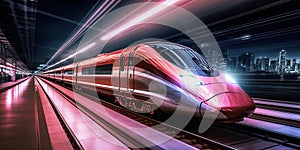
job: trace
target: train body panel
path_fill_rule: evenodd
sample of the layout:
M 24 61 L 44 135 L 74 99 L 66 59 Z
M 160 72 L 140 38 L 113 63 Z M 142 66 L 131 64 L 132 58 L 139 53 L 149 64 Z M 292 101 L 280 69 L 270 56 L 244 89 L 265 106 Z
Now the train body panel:
M 76 67 L 75 68 L 76 64 L 70 64 L 72 65 L 68 65 L 62 68 L 62 78 L 63 82 L 67 84 L 71 84 L 74 83 L 75 79 L 74 81 L 75 78 L 74 73 L 76 70 L 75 71 Z
M 203 58 L 188 48 L 180 45 L 171 43 L 158 42 L 156 43 L 149 43 L 141 44 L 120 50 L 111 53 L 101 54 L 96 57 L 43 73 L 45 77 L 69 83 L 89 89 L 96 89 L 98 93 L 111 97 L 114 97 L 116 102 L 126 107 L 138 112 L 142 112 L 153 113 L 157 107 L 166 113 L 170 113 L 179 110 L 183 113 L 188 112 L 193 113 L 197 116 L 202 116 L 205 111 L 217 110 L 221 111 L 217 118 L 218 120 L 240 119 L 254 112 L 255 107 L 251 98 L 240 88 L 238 84 L 233 83 L 226 78 L 226 75 L 219 71 L 211 68 Z
M 60 67 L 54 70 L 54 79 L 57 81 L 61 82 L 63 78 L 62 77 L 62 73 L 63 67 Z

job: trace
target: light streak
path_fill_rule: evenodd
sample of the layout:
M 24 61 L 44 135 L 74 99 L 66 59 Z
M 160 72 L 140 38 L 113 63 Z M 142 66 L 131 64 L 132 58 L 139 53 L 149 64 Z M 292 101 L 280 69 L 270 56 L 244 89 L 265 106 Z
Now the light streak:
M 145 13 L 134 19 L 130 21 L 124 25 L 116 29 L 108 34 L 104 35 L 106 36 L 101 37 L 101 40 L 107 40 L 113 37 L 123 31 L 143 21 L 156 14 L 166 8 L 170 5 L 174 4 L 175 3 L 180 0 L 168 0 L 162 3 L 162 4 L 155 7 L 151 9 Z
M 108 7 L 112 6 L 112 4 L 116 1 L 114 0 L 107 0 L 90 16 L 85 23 L 83 23 L 79 29 L 66 41 L 47 62 L 46 65 L 47 65 L 61 52 L 65 49 L 79 37 L 83 34 L 85 30 L 89 28 L 94 21 L 98 19 L 101 15 L 105 14 L 105 11 L 103 10 L 107 10 Z M 44 67 L 41 68 L 44 69 Z M 41 70 L 40 68 L 39 72 Z M 52 64 L 51 66 L 53 66 Z
M 76 56 L 77 54 L 82 53 L 90 49 L 96 45 L 98 43 L 94 42 L 89 44 L 88 45 L 76 52 L 71 55 L 70 55 L 67 57 L 61 60 L 54 64 L 47 67 L 46 69 L 48 69 L 61 63 L 66 61 L 67 60 Z

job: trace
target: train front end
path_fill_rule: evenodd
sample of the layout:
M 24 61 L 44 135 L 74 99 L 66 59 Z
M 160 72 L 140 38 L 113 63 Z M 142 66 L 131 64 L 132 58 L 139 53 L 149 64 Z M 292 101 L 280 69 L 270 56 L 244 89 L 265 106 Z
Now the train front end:
M 169 43 L 156 43 L 152 44 L 147 44 L 159 53 L 159 55 L 170 63 L 176 67 L 172 70 L 178 76 L 177 80 L 181 83 L 180 87 L 182 90 L 182 95 L 190 95 L 187 97 L 182 97 L 181 101 L 183 101 L 197 105 L 199 111 L 196 112 L 196 116 L 204 117 L 212 112 L 218 113 L 217 114 L 214 119 L 221 122 L 234 122 L 243 120 L 243 118 L 249 116 L 254 112 L 255 106 L 253 101 L 247 94 L 229 75 L 212 68 L 210 64 L 199 54 L 195 51 L 187 47 L 181 45 Z
M 254 102 L 242 88 L 230 78 L 227 74 L 219 73 L 220 75 L 216 77 L 208 77 L 198 76 L 198 81 L 203 83 L 195 89 L 188 88 L 188 90 L 200 100 L 199 115 L 204 116 L 207 111 L 212 110 L 217 111 L 218 115 L 216 119 L 221 122 L 234 122 L 243 120 L 243 118 L 248 116 L 252 114 L 255 108 Z M 209 107 L 211 109 L 206 109 Z

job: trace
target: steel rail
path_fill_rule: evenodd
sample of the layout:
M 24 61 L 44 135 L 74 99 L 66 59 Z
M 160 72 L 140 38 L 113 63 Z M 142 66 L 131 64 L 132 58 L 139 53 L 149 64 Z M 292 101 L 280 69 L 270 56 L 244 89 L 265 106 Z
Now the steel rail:
M 215 141 L 190 132 L 179 129 L 177 127 L 166 124 L 163 123 L 148 117 L 141 115 L 122 107 L 114 105 L 114 104 L 107 102 L 109 101 L 102 100 L 97 97 L 97 98 L 81 91 L 76 91 L 76 92 L 93 101 L 113 110 L 132 119 L 141 123 L 147 126 L 152 127 L 157 130 L 165 134 L 173 137 L 178 140 L 188 144 L 196 148 L 201 149 L 225 149 L 232 150 L 236 148 L 234 148 L 221 143 Z M 64 88 L 68 88 L 71 90 L 74 90 L 69 87 L 65 87 L 64 85 Z M 78 105 L 78 102 L 76 102 L 76 105 Z M 159 126 L 155 126 L 158 125 L 159 123 Z M 47 79 L 42 79 L 45 80 Z

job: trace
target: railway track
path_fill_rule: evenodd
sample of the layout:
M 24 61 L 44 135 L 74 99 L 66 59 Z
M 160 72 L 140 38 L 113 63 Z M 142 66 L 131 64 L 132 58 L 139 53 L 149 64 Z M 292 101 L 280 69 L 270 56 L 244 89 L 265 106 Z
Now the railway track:
M 274 100 L 264 99 L 257 98 L 253 98 L 256 105 L 256 107 L 261 108 L 269 109 L 274 110 L 288 112 L 292 113 L 296 113 L 300 114 L 300 103 L 283 101 Z
M 271 122 L 275 123 L 289 126 L 297 128 L 300 128 L 300 103 L 294 102 L 288 102 L 275 100 L 271 100 L 255 98 L 254 99 L 257 108 L 253 115 L 249 118 L 260 120 Z
M 261 138 L 268 138 L 277 141 L 282 144 L 290 146 L 297 149 L 300 149 L 300 143 L 299 145 L 300 137 L 300 104 L 295 102 L 286 102 L 275 100 L 264 99 L 254 98 L 255 103 L 257 108 L 252 116 L 245 121 L 234 125 L 236 129 L 237 128 L 249 131 L 256 133 L 261 133 Z M 272 127 L 268 128 L 261 126 L 263 125 L 258 125 L 251 123 L 251 121 L 265 123 L 263 122 L 267 122 L 271 126 L 277 126 L 277 128 Z
M 202 134 L 209 139 L 219 139 L 218 142 L 226 144 L 233 148 L 242 149 L 247 147 L 251 148 L 260 149 L 275 149 L 279 148 L 292 149 L 300 149 L 299 138 L 289 136 L 281 133 L 275 132 L 270 131 L 259 128 L 259 126 L 250 126 L 246 124 L 240 123 L 236 123 L 232 124 L 214 124 L 212 128 L 209 132 L 212 130 L 214 130 L 211 135 L 207 134 Z M 198 135 L 197 131 L 189 129 L 198 129 L 199 121 L 193 121 L 189 124 L 197 125 L 192 127 L 187 127 L 187 131 Z M 297 124 L 298 127 L 298 122 L 297 122 L 282 118 L 277 118 L 277 120 L 281 120 L 283 122 L 287 125 L 286 120 L 290 121 L 293 125 Z M 135 119 L 142 123 L 147 123 L 146 119 L 142 118 L 138 120 L 134 114 L 131 118 Z M 228 138 L 233 140 L 224 139 L 222 135 L 225 131 L 228 136 Z M 300 110 L 294 109 L 295 112 Z M 251 147 L 252 144 L 256 147 Z M 129 114 L 123 114 L 126 115 L 131 115 Z M 218 133 L 214 131 L 220 132 Z M 189 143 L 192 141 L 188 141 Z M 275 107 L 277 106 L 272 106 Z M 284 108 L 287 109 L 289 108 Z M 255 118 L 257 117 L 252 117 Z M 271 120 L 266 120 L 269 121 Z
M 300 117 L 298 118 L 291 118 L 285 117 L 287 118 L 277 116 L 273 116 L 268 114 L 260 113 L 254 113 L 250 118 L 252 119 L 261 120 L 274 123 L 279 124 L 281 124 L 293 127 L 300 128 Z M 288 114 L 295 115 L 290 113 L 286 113 L 282 115 L 288 115 L 286 116 L 290 115 Z M 278 111 L 272 111 L 270 112 L 275 112 L 275 113 Z
M 257 149 L 255 150 L 264 149 L 299 149 L 299 145 L 293 143 L 282 138 L 284 136 L 276 136 L 275 137 L 276 133 L 270 132 L 266 132 L 255 127 L 240 123 L 224 124 L 220 124 L 216 123 L 214 124 L 204 133 L 199 134 L 197 130 L 198 126 L 197 123 L 199 122 L 195 120 L 192 120 L 190 124 L 184 129 L 188 131 L 192 132 L 221 143 L 225 143 L 229 146 L 238 149 Z
M 272 130 L 267 130 L 260 127 L 259 125 L 255 126 L 251 125 L 242 122 L 240 123 L 236 123 L 229 126 L 230 125 L 218 125 L 226 128 L 227 128 L 231 130 L 235 130 L 241 133 L 243 133 L 247 135 L 250 135 L 257 138 L 272 142 L 276 143 L 278 145 L 274 145 L 274 147 L 281 146 L 286 146 L 286 148 L 296 149 L 300 149 L 299 141 L 300 139 L 296 137 L 290 136 L 283 133 L 271 131 Z
M 282 134 L 261 129 L 258 127 L 250 126 L 245 124 L 239 123 L 232 124 L 214 124 L 211 129 L 209 129 L 208 133 L 204 134 L 200 134 L 201 136 L 206 137 L 215 141 L 226 144 L 232 148 L 241 149 L 247 148 L 262 149 L 275 149 L 279 148 L 290 149 L 300 149 L 299 140 L 298 138 L 292 137 Z M 149 124 L 149 126 L 153 126 L 157 125 L 152 123 L 146 120 L 150 118 L 146 118 L 143 116 L 136 119 L 136 115 L 131 115 L 131 113 L 127 112 L 123 114 L 131 118 L 136 120 L 144 124 Z M 195 121 L 191 121 L 193 122 L 189 123 L 197 126 L 187 127 L 185 132 L 189 132 L 195 134 L 193 135 L 199 136 L 198 130 L 190 130 L 193 129 L 198 129 L 199 122 Z M 182 139 L 188 143 L 193 143 L 192 140 Z M 174 136 L 169 131 L 165 133 Z M 183 136 L 177 135 L 181 138 Z M 162 128 L 157 130 L 163 130 Z M 224 134 L 225 136 L 221 136 Z
M 240 145 L 251 145 L 248 143 L 251 143 L 258 146 L 254 149 L 257 149 L 260 147 L 263 149 L 300 149 L 300 143 L 299 145 L 300 137 L 300 128 L 299 119 L 300 106 L 298 103 L 290 102 L 279 102 L 276 100 L 271 100 L 254 98 L 255 103 L 257 108 L 254 113 L 250 118 L 246 118 L 242 122 L 230 124 L 215 124 L 211 129 L 215 131 L 222 132 L 229 137 L 233 139 L 232 144 L 228 144 L 229 146 Z M 227 143 L 231 143 L 232 142 L 223 139 L 219 139 L 213 136 L 215 132 L 209 131 L 205 135 L 213 139 L 218 139 L 219 143 L 223 141 Z M 224 133 L 228 131 L 230 133 Z M 239 141 L 241 142 L 234 142 Z
M 226 145 L 212 140 L 193 133 L 191 132 L 185 131 L 174 126 L 168 125 L 148 117 L 143 116 L 135 113 L 126 109 L 105 102 L 104 106 L 109 108 L 130 118 L 143 124 L 153 128 L 165 134 L 175 138 L 176 139 L 184 142 L 196 148 L 201 149 L 236 149 L 234 148 Z
M 106 107 L 137 121 L 150 127 L 159 127 L 155 129 L 165 134 L 166 134 L 195 147 L 199 149 L 211 149 L 210 145 L 214 145 L 212 149 L 242 149 L 246 148 L 263 149 L 275 149 L 279 148 L 290 149 L 299 149 L 299 145 L 295 143 L 300 139 L 293 139 L 289 137 L 280 135 L 280 134 L 272 132 L 267 132 L 255 127 L 244 125 L 246 124 L 240 124 L 238 123 L 226 125 L 222 124 L 214 124 L 207 132 L 203 134 L 199 134 L 198 131 L 192 129 L 198 129 L 197 121 L 192 121 L 188 127 L 184 130 L 179 129 L 171 125 L 167 125 L 161 126 L 162 123 L 158 121 L 151 118 L 140 115 L 121 107 L 112 104 L 105 101 L 101 101 L 100 103 Z M 81 94 L 96 102 L 100 102 L 98 98 L 96 98 L 82 91 Z M 160 126 L 156 125 L 160 124 Z
M 226 145 L 209 139 L 190 132 L 184 131 L 173 126 L 168 125 L 155 120 L 154 119 L 143 116 L 121 107 L 107 102 L 102 100 L 100 102 L 99 99 L 85 93 L 80 93 L 89 99 L 97 103 L 115 111 L 132 119 L 145 125 L 149 127 L 153 127 L 154 129 L 185 143 L 194 147 L 198 149 L 229 149 L 231 150 L 236 148 L 234 148 Z M 105 122 L 105 120 L 101 119 L 98 115 L 91 111 L 87 108 L 82 105 L 77 101 L 76 101 L 67 95 L 58 90 L 57 92 L 59 92 L 69 99 L 71 103 L 76 103 L 76 107 L 77 107 L 83 111 L 85 111 L 83 112 L 96 120 L 100 120 L 101 123 Z M 122 135 L 124 139 L 131 139 L 128 141 L 135 141 L 135 142 L 132 143 L 139 143 L 139 141 L 137 141 L 126 135 L 128 133 L 121 133 L 125 131 L 123 131 L 116 128 L 115 128 L 113 133 L 117 135 L 118 134 L 124 134 Z M 110 127 L 115 126 L 110 124 L 106 122 L 107 126 Z M 134 147 L 139 147 L 143 145 L 141 145 L 131 145 Z M 157 147 L 152 147 L 149 149 L 153 149 L 153 148 L 157 149 Z M 143 140 L 143 138 L 139 138 L 138 140 Z M 44 79 L 41 79 L 46 82 L 48 82 Z M 125 142 L 126 144 L 126 141 L 122 141 Z

